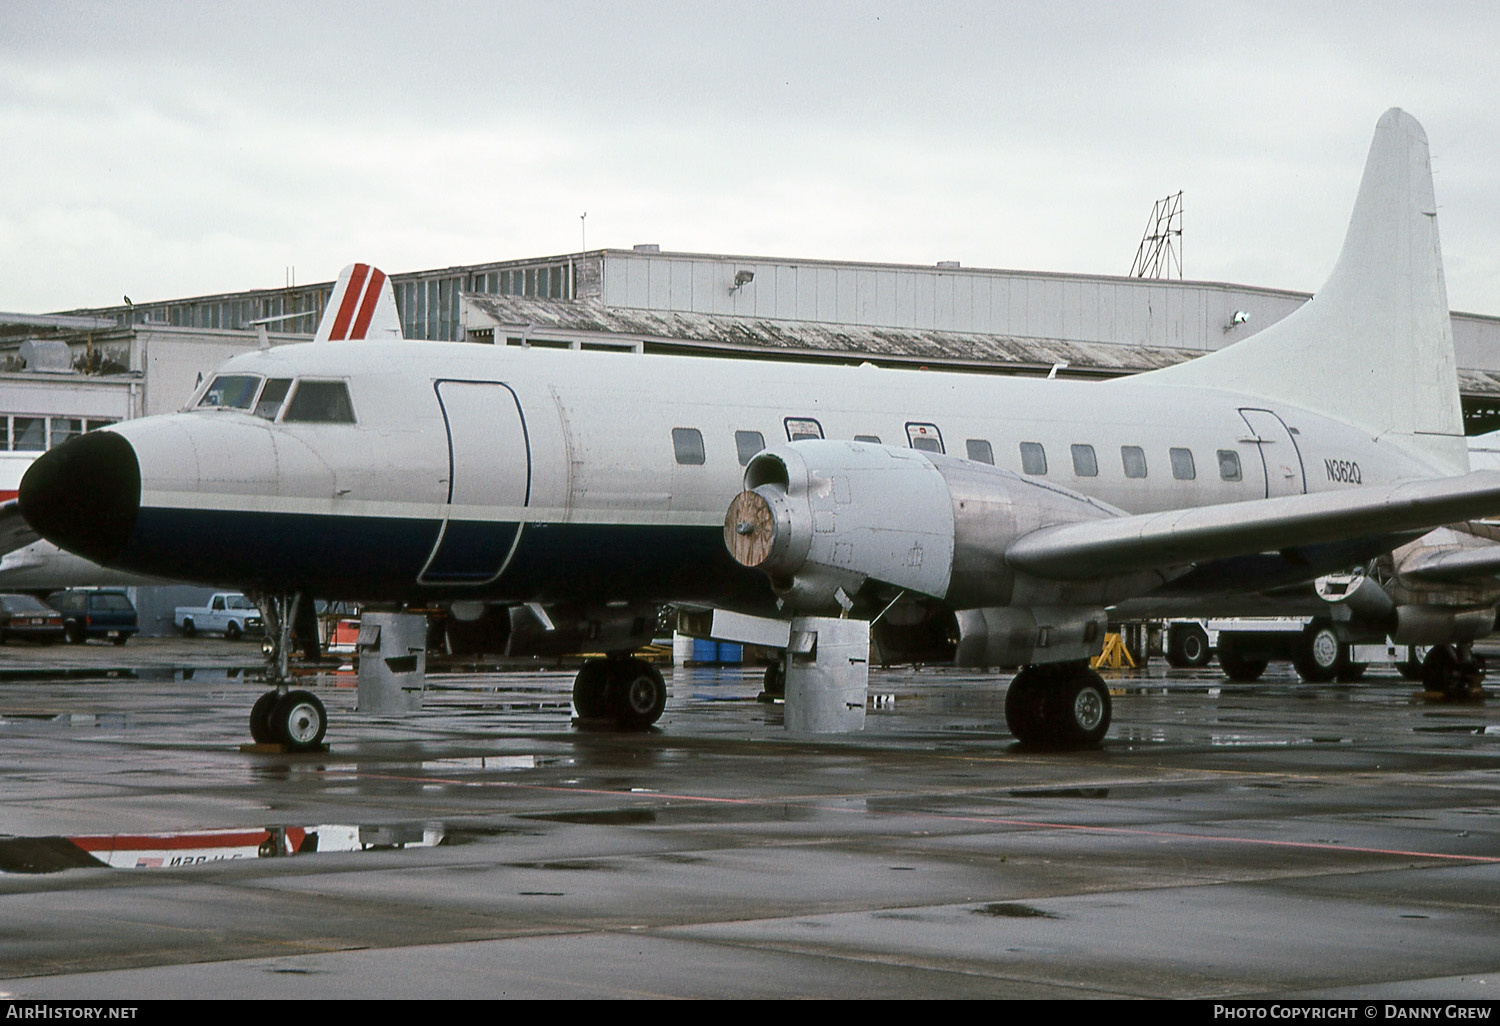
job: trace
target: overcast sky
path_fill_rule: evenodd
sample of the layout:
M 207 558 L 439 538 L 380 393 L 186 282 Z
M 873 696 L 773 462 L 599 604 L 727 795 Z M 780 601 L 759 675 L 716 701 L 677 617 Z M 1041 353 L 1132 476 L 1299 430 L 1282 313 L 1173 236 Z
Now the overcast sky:
M 1314 291 L 1334 263 L 1376 119 L 1400 105 L 1422 121 L 1431 143 L 1451 307 L 1500 316 L 1500 3 L 1190 3 L 696 2 L 83 3 L 0 1 L 0 311 L 37 312 L 284 285 L 289 265 L 300 282 L 328 280 L 357 258 L 394 272 L 577 251 L 584 211 L 589 249 L 656 242 L 665 250 L 1126 274 L 1155 199 L 1183 189 L 1185 277 Z

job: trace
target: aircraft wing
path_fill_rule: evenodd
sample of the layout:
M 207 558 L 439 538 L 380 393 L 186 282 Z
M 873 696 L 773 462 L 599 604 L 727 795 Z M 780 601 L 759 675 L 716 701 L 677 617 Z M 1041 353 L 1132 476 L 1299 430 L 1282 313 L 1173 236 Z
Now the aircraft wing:
M 1403 580 L 1426 584 L 1461 584 L 1471 582 L 1478 578 L 1500 575 L 1500 545 L 1487 545 L 1476 548 L 1448 549 L 1417 554 L 1400 565 L 1400 575 Z
M 41 536 L 22 517 L 17 500 L 12 499 L 0 505 L 0 556 L 22 548 L 39 540 Z
M 1437 525 L 1491 515 L 1500 510 L 1500 472 L 1487 470 L 1456 477 L 1342 491 L 1292 496 L 1074 523 L 1040 529 L 1015 540 L 1006 548 L 1005 559 L 1010 566 L 1041 578 L 1077 580 L 1190 564 L 1227 557 L 1363 537 L 1386 537 L 1421 533 Z

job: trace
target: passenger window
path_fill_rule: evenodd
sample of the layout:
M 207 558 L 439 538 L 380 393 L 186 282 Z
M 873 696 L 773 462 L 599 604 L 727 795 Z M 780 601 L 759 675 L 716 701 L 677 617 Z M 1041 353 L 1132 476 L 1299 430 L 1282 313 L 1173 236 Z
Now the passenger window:
M 1136 446 L 1121 446 L 1121 453 L 1122 463 L 1125 477 L 1129 479 L 1144 479 L 1147 475 L 1147 465 L 1143 449 Z
M 935 425 L 919 423 L 908 423 L 907 430 L 910 447 L 916 449 L 929 452 L 944 453 L 944 449 L 940 433 Z
M 346 423 L 351 425 L 355 420 L 347 384 L 341 381 L 312 381 L 304 380 L 299 382 L 284 415 L 284 422 Z
M 291 379 L 269 379 L 262 390 L 254 411 L 255 415 L 270 420 L 274 420 L 279 412 L 292 383 Z
M 755 455 L 765 448 L 763 435 L 757 431 L 735 431 L 735 439 L 738 459 L 740 466 L 746 466 Z
M 215 377 L 196 405 L 200 408 L 228 408 L 249 410 L 261 381 L 258 376 L 248 375 L 220 375 Z
M 854 435 L 854 441 L 873 444 L 881 444 L 880 436 L 864 434 Z
M 1195 466 L 1193 456 L 1190 450 L 1185 448 L 1170 448 L 1169 453 L 1173 477 L 1178 480 L 1195 480 Z
M 676 463 L 686 465 L 701 465 L 705 463 L 705 451 L 701 432 L 694 428 L 673 428 L 672 434 Z
M 1023 473 L 1030 475 L 1047 475 L 1047 462 L 1044 448 L 1040 443 L 1030 442 L 1021 442 L 1020 447 Z
M 1238 451 L 1231 450 L 1219 450 L 1217 454 L 1219 466 L 1219 472 L 1222 480 L 1232 482 L 1242 480 L 1242 474 Z
M 808 418 L 786 418 L 784 422 L 789 441 L 820 439 L 824 437 L 821 426 L 818 421 Z
M 1095 452 L 1092 446 L 1075 444 L 1071 446 L 1072 461 L 1075 475 L 1082 477 L 1094 477 L 1098 475 L 1098 467 Z
M 987 440 L 979 439 L 967 439 L 966 444 L 966 452 L 969 460 L 994 465 L 994 459 L 991 445 Z

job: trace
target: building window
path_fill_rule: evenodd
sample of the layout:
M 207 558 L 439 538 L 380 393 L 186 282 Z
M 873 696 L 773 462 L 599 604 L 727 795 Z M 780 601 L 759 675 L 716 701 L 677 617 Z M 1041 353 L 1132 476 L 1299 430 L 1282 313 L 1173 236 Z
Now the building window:
M 1071 448 L 1072 461 L 1075 475 L 1081 477 L 1093 477 L 1098 476 L 1098 466 L 1095 451 L 1091 445 L 1073 444 Z
M 1030 442 L 1021 442 L 1020 447 L 1023 472 L 1028 475 L 1038 476 L 1047 474 L 1047 461 L 1044 448 L 1040 443 Z
M 705 453 L 702 435 L 698 428 L 672 428 L 672 437 L 676 462 L 683 465 L 701 465 L 705 463 Z
M 1233 450 L 1218 450 L 1217 455 L 1221 480 L 1235 482 L 1242 480 L 1242 472 L 1238 452 Z
M 1173 476 L 1176 480 L 1194 480 L 1196 475 L 1193 456 L 1190 450 L 1186 448 L 1170 448 L 1169 453 Z
M 46 420 L 41 417 L 18 417 L 13 418 L 12 429 L 12 449 L 19 451 L 43 451 L 46 447 Z
M 757 431 L 735 431 L 735 438 L 738 460 L 740 466 L 746 466 L 753 457 L 765 448 L 763 435 Z
M 84 432 L 83 419 L 52 417 L 50 421 L 50 435 L 48 447 L 55 447 L 62 444 L 71 438 Z
M 986 464 L 994 465 L 994 459 L 991 444 L 987 440 L 979 439 L 967 439 L 966 444 L 966 453 L 969 460 Z
M 1129 479 L 1142 479 L 1147 477 L 1147 464 L 1143 449 L 1136 446 L 1121 446 L 1121 453 L 1122 463 L 1125 477 Z

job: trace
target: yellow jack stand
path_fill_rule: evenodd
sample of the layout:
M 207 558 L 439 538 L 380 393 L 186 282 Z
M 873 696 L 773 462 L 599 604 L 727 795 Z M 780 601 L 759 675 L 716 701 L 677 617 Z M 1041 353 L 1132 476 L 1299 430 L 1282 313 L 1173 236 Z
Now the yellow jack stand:
M 1090 661 L 1091 668 L 1097 669 L 1102 667 L 1111 669 L 1136 668 L 1136 663 L 1119 633 L 1106 633 L 1104 641 L 1104 645 L 1101 654 Z

